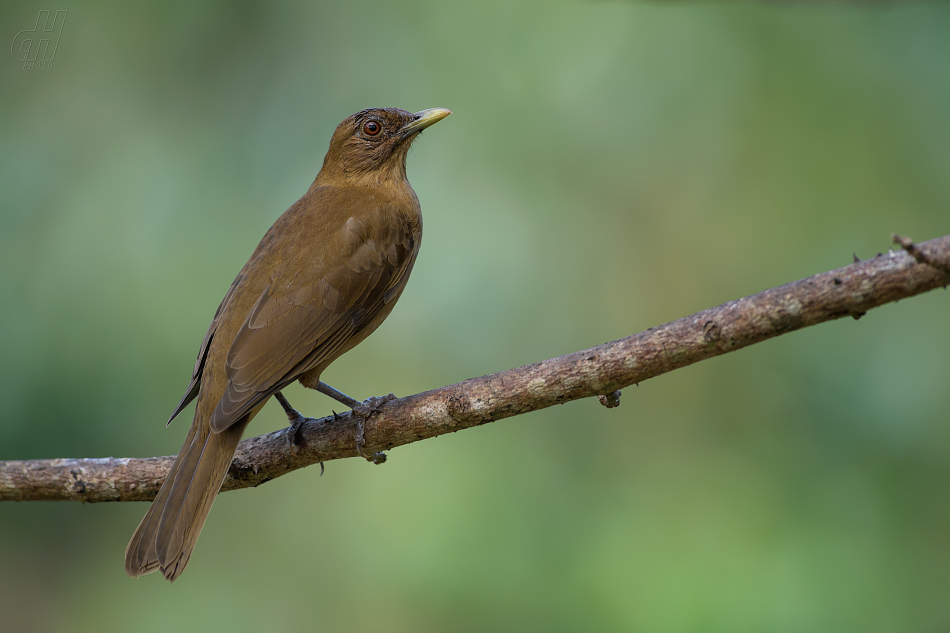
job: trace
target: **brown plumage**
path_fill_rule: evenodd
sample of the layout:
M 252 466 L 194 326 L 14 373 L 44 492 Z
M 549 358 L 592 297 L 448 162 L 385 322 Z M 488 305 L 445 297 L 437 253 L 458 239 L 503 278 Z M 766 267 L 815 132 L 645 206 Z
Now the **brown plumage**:
M 306 387 L 317 388 L 323 369 L 368 336 L 387 317 L 403 290 L 420 247 L 422 224 L 419 202 L 406 177 L 406 156 L 411 143 L 423 129 L 450 114 L 441 108 L 414 113 L 397 109 L 369 109 L 350 116 L 337 127 L 320 173 L 305 195 L 273 224 L 233 283 L 219 307 L 201 345 L 191 382 L 172 419 L 197 396 L 194 420 L 183 447 L 160 490 L 127 546 L 125 568 L 133 578 L 159 569 L 168 580 L 175 580 L 183 571 L 246 426 L 273 394 L 298 379 Z

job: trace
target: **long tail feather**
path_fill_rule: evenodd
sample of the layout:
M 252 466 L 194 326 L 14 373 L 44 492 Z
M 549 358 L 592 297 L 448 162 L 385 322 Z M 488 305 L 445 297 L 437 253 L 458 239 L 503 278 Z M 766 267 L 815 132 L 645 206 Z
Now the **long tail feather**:
M 196 418 L 183 447 L 153 503 L 140 523 L 126 549 L 125 568 L 130 577 L 137 577 L 159 569 L 170 582 L 183 572 L 215 498 L 225 477 L 244 430 L 252 414 L 220 433 L 211 433 L 207 421 L 203 424 Z

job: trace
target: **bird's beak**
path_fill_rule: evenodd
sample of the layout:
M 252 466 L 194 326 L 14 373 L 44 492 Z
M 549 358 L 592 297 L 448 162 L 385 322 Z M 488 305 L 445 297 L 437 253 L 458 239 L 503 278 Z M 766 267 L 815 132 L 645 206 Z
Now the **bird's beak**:
M 400 132 L 404 134 L 409 134 L 419 132 L 446 117 L 453 112 L 443 108 L 434 108 L 418 112 L 413 115 L 413 121 L 401 128 Z

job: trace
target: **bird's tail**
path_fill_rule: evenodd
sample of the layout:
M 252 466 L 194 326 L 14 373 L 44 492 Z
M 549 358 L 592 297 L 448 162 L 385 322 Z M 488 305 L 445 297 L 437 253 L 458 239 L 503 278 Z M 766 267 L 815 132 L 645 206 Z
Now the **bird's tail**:
M 201 421 L 196 417 L 183 447 L 151 506 L 136 530 L 127 547 L 125 557 L 125 569 L 129 576 L 137 577 L 160 569 L 165 578 L 174 581 L 185 568 L 215 498 L 226 475 L 244 430 L 251 415 L 219 433 L 210 432 L 209 423 Z

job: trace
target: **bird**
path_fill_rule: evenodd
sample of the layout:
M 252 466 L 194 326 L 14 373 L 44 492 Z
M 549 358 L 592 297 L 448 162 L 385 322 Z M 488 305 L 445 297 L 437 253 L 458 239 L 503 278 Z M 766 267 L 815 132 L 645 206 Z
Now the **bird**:
M 125 550 L 125 571 L 134 578 L 159 570 L 167 580 L 174 581 L 185 569 L 247 425 L 274 395 L 297 426 L 303 418 L 287 402 L 280 391 L 295 381 L 339 399 L 364 417 L 381 403 L 376 397 L 361 403 L 324 384 L 319 377 L 333 361 L 368 337 L 388 316 L 404 290 L 421 246 L 422 218 L 419 200 L 407 179 L 406 161 L 409 148 L 423 130 L 452 113 L 440 107 L 413 113 L 399 108 L 370 108 L 345 118 L 334 131 L 321 170 L 305 194 L 275 221 L 260 242 L 222 300 L 203 339 L 186 393 L 168 421 L 169 425 L 191 401 L 197 399 L 193 421 L 182 448 L 161 487 Z

